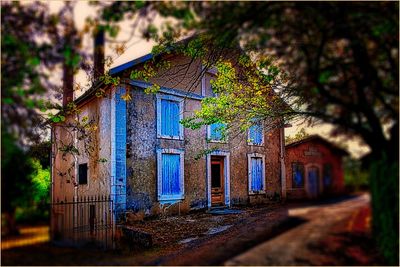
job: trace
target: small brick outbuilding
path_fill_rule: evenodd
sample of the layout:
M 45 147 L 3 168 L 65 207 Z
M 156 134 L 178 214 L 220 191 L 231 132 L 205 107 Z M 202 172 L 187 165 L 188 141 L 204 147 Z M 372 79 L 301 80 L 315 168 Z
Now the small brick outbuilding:
M 286 178 L 287 198 L 292 199 L 315 198 L 323 196 L 341 194 L 344 190 L 344 171 L 342 165 L 342 158 L 349 153 L 321 137 L 317 135 L 311 135 L 301 140 L 290 143 L 285 146 L 286 150 Z

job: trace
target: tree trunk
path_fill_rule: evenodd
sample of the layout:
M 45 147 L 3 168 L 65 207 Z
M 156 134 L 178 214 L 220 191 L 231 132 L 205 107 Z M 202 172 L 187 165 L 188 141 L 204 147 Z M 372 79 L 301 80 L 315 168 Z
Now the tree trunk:
M 5 221 L 6 225 L 5 226 L 5 230 L 4 234 L 7 235 L 18 235 L 20 234 L 18 228 L 16 224 L 15 217 L 15 210 L 13 211 L 8 211 L 4 212 L 5 217 Z

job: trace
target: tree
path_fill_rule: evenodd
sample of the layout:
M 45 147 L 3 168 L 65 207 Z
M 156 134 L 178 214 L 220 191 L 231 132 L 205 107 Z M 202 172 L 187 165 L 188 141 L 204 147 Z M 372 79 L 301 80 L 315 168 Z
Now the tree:
M 7 155 L 2 158 L 1 167 L 1 177 L 2 175 L 1 184 L 2 189 L 1 198 L 1 208 L 6 217 L 6 227 L 8 234 L 18 234 L 18 230 L 15 223 L 15 212 L 17 207 L 25 205 L 28 202 L 32 195 L 32 185 L 30 181 L 30 176 L 33 172 L 33 168 L 28 157 L 26 152 L 21 149 L 16 143 L 16 141 L 10 134 L 5 132 L 2 129 L 2 155 Z

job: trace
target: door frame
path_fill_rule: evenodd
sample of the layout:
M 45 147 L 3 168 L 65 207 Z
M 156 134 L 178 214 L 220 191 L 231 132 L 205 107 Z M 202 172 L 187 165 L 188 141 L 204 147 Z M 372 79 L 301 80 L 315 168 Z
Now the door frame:
M 224 204 L 229 207 L 230 207 L 230 152 L 222 151 L 214 151 L 206 155 L 206 183 L 207 201 L 207 205 L 210 210 L 211 206 L 211 156 L 219 156 L 223 158 L 224 162 Z

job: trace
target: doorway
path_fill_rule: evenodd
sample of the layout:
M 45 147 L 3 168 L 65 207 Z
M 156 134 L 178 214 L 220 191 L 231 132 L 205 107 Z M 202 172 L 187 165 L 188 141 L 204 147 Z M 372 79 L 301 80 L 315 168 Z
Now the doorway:
M 231 203 L 230 202 L 230 152 L 217 150 L 212 152 L 206 156 L 206 180 L 207 207 L 209 208 L 223 206 L 230 207 Z M 211 174 L 214 173 L 214 175 Z
M 224 203 L 224 199 L 225 191 L 224 193 L 225 184 L 224 179 L 225 175 L 224 170 L 224 158 L 220 156 L 211 156 L 211 206 L 222 206 Z
M 308 176 L 307 174 L 308 182 L 307 184 L 308 194 L 310 198 L 314 198 L 318 197 L 319 193 L 319 168 L 315 166 L 312 166 L 308 168 Z

